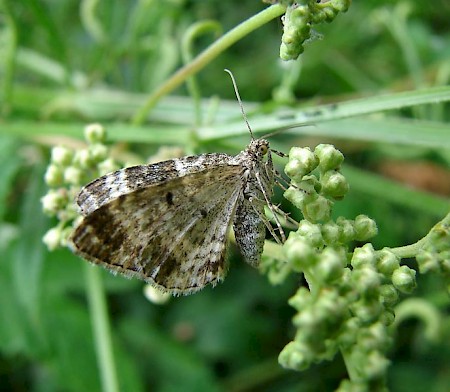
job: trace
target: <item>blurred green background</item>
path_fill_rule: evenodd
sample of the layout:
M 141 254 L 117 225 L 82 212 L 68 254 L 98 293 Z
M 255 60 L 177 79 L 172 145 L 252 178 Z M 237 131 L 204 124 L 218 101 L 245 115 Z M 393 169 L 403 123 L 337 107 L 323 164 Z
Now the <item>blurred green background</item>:
M 96 121 L 106 125 L 113 142 L 120 142 L 115 154 L 124 161 L 146 159 L 162 145 L 175 144 L 171 132 L 184 136 L 182 144 L 187 153 L 214 152 L 238 153 L 248 142 L 249 136 L 195 140 L 194 106 L 184 85 L 160 102 L 142 128 L 129 130 L 131 117 L 149 95 L 182 65 L 181 43 L 189 27 L 196 22 L 214 18 L 225 32 L 268 6 L 258 1 L 136 1 L 2 0 L 0 6 L 1 115 L 0 132 L 0 391 L 96 391 L 102 389 L 86 292 L 89 265 L 65 249 L 49 253 L 42 243 L 42 236 L 55 222 L 43 215 L 39 199 L 47 192 L 43 179 L 51 145 L 64 144 L 74 148 L 81 145 L 83 125 Z M 106 291 L 120 391 L 332 391 L 347 374 L 341 357 L 300 373 L 284 370 L 276 363 L 279 352 L 293 337 L 291 318 L 295 312 L 286 302 L 301 282 L 301 277 L 291 277 L 281 286 L 271 286 L 265 276 L 241 262 L 231 246 L 231 269 L 224 283 L 189 297 L 178 297 L 161 306 L 150 303 L 143 295 L 143 283 L 101 272 Z M 282 25 L 278 18 L 239 41 L 198 73 L 197 83 L 206 108 L 202 121 L 212 128 L 242 119 L 225 68 L 233 70 L 249 117 L 304 109 L 325 103 L 448 84 L 450 77 L 450 2 L 442 0 L 432 2 L 376 0 L 355 3 L 332 23 L 316 27 L 323 37 L 308 44 L 298 63 L 282 63 L 278 57 Z M 373 244 L 376 248 L 405 245 L 417 241 L 444 215 L 450 190 L 450 131 L 431 143 L 422 143 L 419 127 L 406 143 L 393 143 L 388 135 L 367 139 L 362 129 L 352 137 L 343 137 L 337 128 L 327 136 L 294 134 L 273 136 L 273 144 L 288 153 L 290 146 L 335 143 L 345 155 L 352 192 L 336 208 L 336 214 L 352 218 L 363 212 L 377 221 L 380 231 Z M 392 391 L 447 391 L 450 384 L 450 328 L 447 296 L 441 279 L 431 276 L 418 276 L 418 290 L 414 293 L 444 315 L 438 339 L 425 336 L 423 320 L 413 317 L 400 324 L 390 356 L 389 385 Z M 449 120 L 448 104 L 437 104 L 391 111 L 404 128 L 414 119 L 443 127 Z M 395 188 L 370 189 L 375 172 L 395 181 Z M 212 33 L 197 38 L 194 44 L 196 54 L 214 40 Z M 354 173 L 349 167 L 363 169 Z M 292 99 L 281 102 L 280 96 Z

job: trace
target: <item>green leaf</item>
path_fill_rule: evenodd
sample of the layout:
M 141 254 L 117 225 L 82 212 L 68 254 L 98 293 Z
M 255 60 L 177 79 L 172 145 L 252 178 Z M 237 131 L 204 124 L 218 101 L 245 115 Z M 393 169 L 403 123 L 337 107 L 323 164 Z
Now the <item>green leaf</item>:
M 353 122 L 335 122 L 346 118 L 426 104 L 433 104 L 450 101 L 450 86 L 445 86 L 419 90 L 376 96 L 333 104 L 322 105 L 311 108 L 295 110 L 278 110 L 270 115 L 254 116 L 249 120 L 254 134 L 263 134 L 280 130 L 293 134 L 324 135 L 335 137 L 346 137 L 365 140 L 365 119 L 356 119 L 358 132 L 352 131 L 348 132 L 344 129 Z M 211 140 L 230 137 L 248 132 L 243 125 L 242 120 L 209 128 L 204 127 L 199 130 L 199 138 Z M 447 145 L 450 137 L 448 127 L 443 124 L 427 122 L 424 132 L 431 132 L 430 141 L 427 141 L 427 135 L 421 135 L 420 140 L 424 138 L 429 144 L 437 138 L 446 137 Z M 377 130 L 382 133 L 381 140 L 386 141 L 386 133 L 398 130 L 403 135 L 408 132 L 407 121 L 393 120 L 385 120 L 388 127 L 384 135 L 381 127 Z M 376 139 L 376 122 L 368 132 L 372 135 L 371 140 Z M 409 124 L 416 130 L 422 125 L 415 126 L 412 120 Z M 403 142 L 407 143 L 409 139 L 402 137 Z M 392 137 L 395 143 L 395 133 Z M 377 123 L 382 127 L 384 123 Z M 335 129 L 333 124 L 338 124 Z
M 0 221 L 3 217 L 7 207 L 7 198 L 12 190 L 14 177 L 22 163 L 22 159 L 17 152 L 19 144 L 18 140 L 12 137 L 4 135 L 0 135 Z
M 45 186 L 43 181 L 44 169 L 41 165 L 36 165 L 31 171 L 23 197 L 19 220 L 20 238 L 16 245 L 13 254 L 14 259 L 12 266 L 15 293 L 21 306 L 27 317 L 29 323 L 38 331 L 41 324 L 40 316 L 41 285 L 41 274 L 42 266 L 46 250 L 42 242 L 42 238 L 48 226 L 48 220 L 42 212 L 40 200 L 45 191 Z

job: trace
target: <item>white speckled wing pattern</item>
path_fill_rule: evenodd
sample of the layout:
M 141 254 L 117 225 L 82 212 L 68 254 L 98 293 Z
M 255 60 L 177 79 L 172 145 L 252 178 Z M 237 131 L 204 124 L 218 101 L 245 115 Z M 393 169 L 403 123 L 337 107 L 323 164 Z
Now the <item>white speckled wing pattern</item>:
M 266 173 L 272 170 L 270 157 L 266 163 L 263 158 L 269 150 L 267 141 L 263 139 L 252 140 L 246 150 L 234 157 L 224 154 L 206 154 L 161 162 L 156 164 L 131 167 L 103 176 L 84 187 L 78 195 L 77 202 L 84 217 L 71 236 L 73 251 L 83 257 L 112 271 L 142 279 L 162 290 L 177 294 L 189 294 L 199 290 L 208 284 L 215 284 L 226 276 L 227 268 L 225 253 L 228 229 L 233 223 L 237 244 L 245 260 L 255 267 L 259 264 L 265 237 L 264 204 L 264 193 L 270 197 L 272 193 L 273 179 Z

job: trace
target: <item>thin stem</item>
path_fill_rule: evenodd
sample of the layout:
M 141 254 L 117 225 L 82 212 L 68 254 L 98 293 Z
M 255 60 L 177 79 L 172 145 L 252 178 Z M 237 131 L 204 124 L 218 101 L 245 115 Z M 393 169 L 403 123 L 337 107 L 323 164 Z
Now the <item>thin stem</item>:
M 391 251 L 397 256 L 401 258 L 411 258 L 416 256 L 419 251 L 423 246 L 423 245 L 427 243 L 427 236 L 425 236 L 425 237 L 416 242 L 416 243 L 400 247 L 393 248 L 389 248 L 390 252 Z
M 86 30 L 97 43 L 101 43 L 105 42 L 105 34 L 99 18 L 96 15 L 96 13 L 100 4 L 99 0 L 83 0 L 80 5 L 80 18 L 83 25 Z
M 343 358 L 348 375 L 350 380 L 355 381 L 359 380 L 361 378 L 358 376 L 358 372 L 354 365 L 353 361 L 351 357 L 351 353 L 350 349 L 345 349 L 341 348 L 340 351 Z
M 220 24 L 215 21 L 208 20 L 193 24 L 186 32 L 182 41 L 182 56 L 184 64 L 187 64 L 193 60 L 193 44 L 195 39 L 202 34 L 213 32 L 218 36 L 222 33 Z M 194 102 L 195 118 L 195 126 L 197 127 L 202 124 L 201 109 L 201 93 L 197 82 L 194 76 L 187 78 L 187 88 Z
M 88 301 L 93 330 L 98 365 L 100 372 L 102 388 L 103 392 L 118 392 L 119 390 L 115 363 L 114 358 L 109 320 L 105 295 L 99 268 L 94 268 L 87 263 L 83 263 L 85 267 Z
M 3 4 L 5 24 L 9 28 L 5 31 L 9 32 L 9 38 L 7 41 L 4 59 L 4 70 L 3 85 L 0 94 L 0 101 L 3 101 L 3 107 L 0 114 L 3 115 L 7 115 L 10 109 L 12 96 L 15 70 L 16 65 L 17 43 L 17 27 L 11 10 L 9 1 L 4 1 Z M 8 33 L 6 35 L 7 38 Z
M 426 300 L 418 298 L 408 298 L 395 307 L 395 320 L 392 327 L 398 329 L 399 325 L 404 321 L 411 318 L 416 318 L 424 324 L 423 334 L 430 343 L 438 343 L 442 335 L 444 322 L 441 314 L 436 306 Z
M 401 258 L 408 258 L 415 257 L 423 247 L 427 244 L 430 239 L 430 237 L 434 236 L 436 231 L 438 232 L 442 230 L 442 228 L 448 227 L 450 220 L 450 213 L 448 213 L 443 219 L 436 224 L 434 226 L 428 233 L 427 235 L 415 243 L 410 245 L 394 248 L 389 249 L 396 255 Z
M 169 93 L 185 81 L 185 79 L 194 74 L 204 67 L 220 54 L 233 44 L 254 30 L 267 23 L 273 19 L 281 15 L 285 12 L 285 7 L 279 4 L 275 4 L 267 8 L 240 24 L 213 43 L 196 57 L 191 63 L 187 64 L 181 68 L 168 80 L 158 88 L 154 92 L 137 112 L 132 119 L 133 125 L 138 125 L 143 123 L 147 115 L 161 97 Z

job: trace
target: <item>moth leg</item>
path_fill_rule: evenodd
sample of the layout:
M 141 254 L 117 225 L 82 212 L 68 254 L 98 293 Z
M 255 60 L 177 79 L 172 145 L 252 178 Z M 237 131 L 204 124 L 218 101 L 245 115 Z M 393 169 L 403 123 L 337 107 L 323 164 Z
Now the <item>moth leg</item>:
M 278 171 L 274 169 L 274 180 L 278 186 L 284 190 L 285 192 L 288 188 L 289 184 L 287 180 L 281 176 L 281 175 Z
M 283 244 L 286 240 L 286 236 L 277 216 L 274 211 L 273 206 L 268 196 L 265 188 L 263 185 L 259 171 L 255 171 L 255 176 L 262 193 L 269 209 L 271 209 L 272 212 L 274 216 L 275 222 L 280 233 L 281 237 L 281 241 Z
M 272 205 L 274 212 L 281 216 L 285 221 L 283 226 L 287 226 L 292 229 L 298 229 L 299 225 L 299 222 L 298 222 L 291 217 L 289 213 L 287 213 L 281 209 L 278 205 Z M 288 223 L 292 225 L 292 227 L 289 226 Z
M 282 244 L 283 242 L 275 232 L 267 217 L 257 208 L 257 205 L 264 206 L 266 202 L 256 197 L 252 196 L 248 199 L 255 211 L 264 223 L 265 227 L 266 226 L 270 233 L 277 243 Z M 275 215 L 273 212 L 272 210 L 273 215 Z

